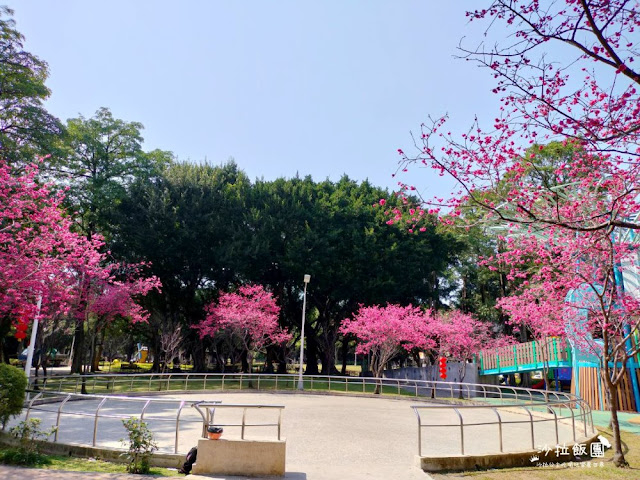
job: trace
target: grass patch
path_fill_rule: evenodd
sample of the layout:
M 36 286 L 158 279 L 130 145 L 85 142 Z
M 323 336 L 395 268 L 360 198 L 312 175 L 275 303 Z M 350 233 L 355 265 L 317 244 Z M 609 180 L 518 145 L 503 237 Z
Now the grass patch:
M 632 433 L 623 431 L 622 436 L 624 455 L 631 468 L 617 468 L 612 464 L 613 450 L 609 448 L 604 459 L 593 459 L 604 461 L 604 467 L 594 466 L 588 467 L 586 462 L 582 465 L 570 467 L 568 466 L 548 467 L 514 468 L 484 471 L 464 472 L 445 474 L 430 474 L 435 480 L 450 480 L 466 478 L 476 480 L 569 480 L 594 479 L 633 480 L 640 478 L 640 436 Z M 602 435 L 612 442 L 612 433 L 610 429 L 600 429 Z
M 23 466 L 43 466 L 51 462 L 48 456 L 35 452 L 26 452 L 18 448 L 2 448 L 0 451 L 0 464 Z
M 92 459 L 52 455 L 38 454 L 34 462 L 30 462 L 26 465 L 21 460 L 18 449 L 0 446 L 0 463 L 10 465 L 28 466 L 30 468 L 34 468 L 50 470 L 76 471 L 83 472 L 118 473 L 122 474 L 126 473 L 126 464 L 108 462 L 96 459 Z M 177 470 L 156 467 L 152 467 L 149 474 L 164 477 L 178 476 Z

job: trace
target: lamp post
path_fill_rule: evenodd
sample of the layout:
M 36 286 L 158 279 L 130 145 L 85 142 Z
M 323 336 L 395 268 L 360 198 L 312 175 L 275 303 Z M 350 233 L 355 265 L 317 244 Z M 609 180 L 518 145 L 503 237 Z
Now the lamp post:
M 36 314 L 33 322 L 32 329 L 26 362 L 25 365 L 25 372 L 28 381 L 30 378 L 33 358 L 34 354 L 35 346 L 37 336 L 39 321 L 39 317 L 41 312 L 42 298 L 42 294 L 38 295 Z
M 303 376 L 303 366 L 304 344 L 305 318 L 306 310 L 306 294 L 307 286 L 310 281 L 311 276 L 308 274 L 304 274 L 304 287 L 303 300 L 302 323 L 301 335 L 300 356 L 299 369 L 298 390 L 303 390 L 304 388 L 302 374 Z

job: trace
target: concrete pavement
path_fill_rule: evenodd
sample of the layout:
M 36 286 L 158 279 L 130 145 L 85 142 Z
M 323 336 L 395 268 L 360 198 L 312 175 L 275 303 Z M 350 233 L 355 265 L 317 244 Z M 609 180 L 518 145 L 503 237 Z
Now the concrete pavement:
M 357 479 L 380 480 L 426 480 L 430 477 L 414 465 L 414 458 L 418 451 L 417 419 L 410 407 L 417 400 L 380 397 L 368 397 L 287 393 L 220 392 L 164 395 L 157 399 L 186 401 L 180 418 L 179 451 L 184 452 L 196 444 L 201 432 L 201 418 L 189 405 L 198 400 L 219 400 L 226 404 L 285 404 L 281 435 L 287 439 L 286 478 L 310 480 Z M 465 411 L 465 424 L 486 422 L 490 424 L 465 427 L 465 454 L 498 452 L 499 444 L 495 414 L 490 409 Z M 63 411 L 85 414 L 74 416 L 63 414 L 59 436 L 59 442 L 91 444 L 97 400 L 67 402 Z M 174 448 L 176 402 L 147 407 L 145 418 L 164 452 Z M 422 451 L 426 455 L 451 455 L 460 453 L 460 427 L 424 427 Z M 515 421 L 522 423 L 502 424 L 505 450 L 526 450 L 532 447 L 528 415 L 501 411 L 502 422 Z M 120 439 L 126 435 L 119 418 L 101 417 L 98 423 L 97 446 L 121 447 Z M 145 401 L 134 407 L 120 400 L 110 399 L 100 408 L 100 415 L 138 415 Z M 553 421 L 534 425 L 536 445 L 556 445 Z M 451 409 L 433 411 L 423 422 L 435 424 L 458 423 L 457 416 Z M 218 408 L 215 415 L 215 424 L 239 423 L 243 410 L 232 411 Z M 247 423 L 273 423 L 275 411 L 255 410 L 247 412 Z M 246 439 L 275 438 L 276 427 L 247 427 Z M 57 404 L 48 404 L 49 412 L 35 411 L 32 415 L 43 419 L 43 428 L 55 423 Z M 572 436 L 569 426 L 560 423 L 559 438 L 561 444 Z M 226 438 L 239 438 L 239 427 L 225 427 Z M 126 479 L 127 475 L 104 478 Z M 102 478 L 91 473 L 91 479 Z M 53 476 L 32 478 L 63 478 Z

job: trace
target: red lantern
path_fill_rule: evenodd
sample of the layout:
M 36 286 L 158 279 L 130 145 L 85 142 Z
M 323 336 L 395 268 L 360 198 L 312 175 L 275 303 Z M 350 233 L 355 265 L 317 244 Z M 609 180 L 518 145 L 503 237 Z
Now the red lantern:
M 439 360 L 439 366 L 440 376 L 444 381 L 447 377 L 447 361 L 446 357 L 441 357 Z
M 28 326 L 28 321 L 20 319 L 19 319 L 15 325 L 16 333 L 15 331 L 14 337 L 19 340 L 25 339 L 27 335 L 26 332 L 28 330 L 29 324 Z

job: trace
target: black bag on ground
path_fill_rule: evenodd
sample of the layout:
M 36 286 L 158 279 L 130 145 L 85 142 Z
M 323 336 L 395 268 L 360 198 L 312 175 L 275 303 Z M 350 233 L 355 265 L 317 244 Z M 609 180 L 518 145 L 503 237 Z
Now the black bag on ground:
M 188 474 L 192 471 L 192 465 L 196 462 L 197 456 L 197 447 L 194 447 L 187 453 L 185 461 L 181 469 L 178 470 L 179 473 Z

